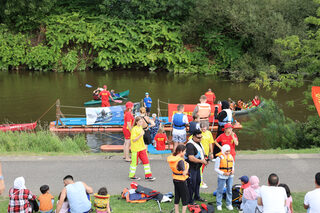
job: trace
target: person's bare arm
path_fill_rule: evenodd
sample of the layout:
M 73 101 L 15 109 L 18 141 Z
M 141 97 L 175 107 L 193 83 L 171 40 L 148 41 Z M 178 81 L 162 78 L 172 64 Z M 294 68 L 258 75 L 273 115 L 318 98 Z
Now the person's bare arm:
M 2 166 L 0 162 L 0 175 L 2 178 L 0 181 L 0 195 L 3 194 L 3 193 L 5 189 L 5 185 L 2 171 Z
M 258 205 L 263 206 L 262 198 L 260 197 L 259 196 L 257 201 Z
M 292 203 L 291 201 L 289 209 L 291 210 L 291 213 L 294 213 Z
M 207 165 L 207 161 L 206 160 L 202 160 L 198 159 L 195 157 L 193 156 L 195 155 L 189 155 L 188 157 L 189 161 L 196 163 L 201 163 Z
M 148 121 L 150 124 L 149 128 L 153 127 L 154 125 L 155 127 L 155 122 L 151 119 L 148 117 L 148 119 L 147 117 Z
M 64 187 L 62 191 L 61 192 L 60 198 L 58 203 L 56 207 L 56 213 L 59 213 L 61 209 L 65 199 L 67 195 L 67 191 L 65 187 Z
M 220 150 L 222 150 L 222 148 L 220 144 L 218 142 L 214 141 L 214 144 L 218 147 L 219 147 Z
M 85 188 L 87 193 L 90 194 L 94 193 L 93 192 L 93 191 L 92 187 L 88 186 L 86 183 L 82 182 L 82 184 L 83 184 Z
M 237 147 L 239 143 L 237 137 L 236 137 L 234 132 L 232 132 L 231 135 L 233 139 L 233 143 L 234 142 Z

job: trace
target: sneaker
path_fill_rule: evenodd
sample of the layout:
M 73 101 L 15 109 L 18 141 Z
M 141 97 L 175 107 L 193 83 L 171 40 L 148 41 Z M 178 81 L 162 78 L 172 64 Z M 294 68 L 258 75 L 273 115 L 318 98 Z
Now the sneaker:
M 145 180 L 152 181 L 156 180 L 156 178 L 154 177 L 146 177 Z
M 217 160 L 215 159 L 210 160 L 213 162 L 214 162 Z
M 134 176 L 129 178 L 131 180 L 140 180 L 142 178 Z
M 232 209 L 233 211 L 233 206 L 231 205 L 225 207 L 227 208 L 227 209 L 231 211 Z
M 217 210 L 220 211 L 222 211 L 222 206 L 217 206 Z
M 200 188 L 204 188 L 205 189 L 209 187 L 204 183 L 200 185 Z

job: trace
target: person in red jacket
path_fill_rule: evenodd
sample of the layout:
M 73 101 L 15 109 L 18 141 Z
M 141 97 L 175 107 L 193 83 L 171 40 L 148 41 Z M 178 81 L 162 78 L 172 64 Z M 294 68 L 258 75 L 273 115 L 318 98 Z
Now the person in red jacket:
M 112 97 L 110 92 L 107 90 L 107 86 L 105 85 L 102 87 L 104 88 L 99 94 L 100 98 L 101 96 L 101 100 L 102 102 L 101 107 L 110 107 L 109 97 L 112 101 L 114 101 Z
M 161 125 L 159 129 L 157 134 L 156 135 L 154 139 L 156 143 L 156 149 L 159 150 L 165 150 L 165 146 L 167 139 L 167 138 L 166 134 L 162 125 Z
M 216 142 L 219 143 L 221 143 L 221 147 L 222 146 L 226 144 L 230 146 L 230 153 L 235 161 L 236 152 L 235 151 L 235 146 L 238 146 L 239 142 L 238 141 L 237 135 L 233 132 L 233 128 L 232 124 L 228 123 L 225 125 L 224 126 L 224 133 L 220 135 L 216 138 Z
M 207 103 L 210 104 L 212 109 L 214 108 L 214 102 L 216 98 L 215 93 L 214 94 L 210 88 L 209 88 L 207 92 L 206 91 L 205 95 L 207 98 Z
M 256 97 L 251 101 L 252 105 L 252 107 L 256 107 L 260 105 L 261 102 L 258 96 L 254 96 Z

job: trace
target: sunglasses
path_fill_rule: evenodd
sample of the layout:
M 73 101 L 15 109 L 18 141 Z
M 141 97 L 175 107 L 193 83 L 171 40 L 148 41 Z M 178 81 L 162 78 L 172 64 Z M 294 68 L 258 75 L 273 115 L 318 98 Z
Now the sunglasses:
M 201 139 L 203 137 L 201 136 L 195 136 L 197 139 Z

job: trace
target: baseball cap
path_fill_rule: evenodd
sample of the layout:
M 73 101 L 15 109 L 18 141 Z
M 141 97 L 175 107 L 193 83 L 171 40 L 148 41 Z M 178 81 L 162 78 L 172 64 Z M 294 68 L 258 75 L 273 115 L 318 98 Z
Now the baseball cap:
M 130 101 L 125 104 L 126 108 L 131 108 L 135 105 Z
M 148 91 L 147 93 L 146 91 L 145 95 L 149 95 Z
M 233 128 L 232 124 L 228 123 L 224 125 L 224 129 L 231 128 Z
M 242 182 L 247 183 L 249 182 L 249 180 L 248 176 L 243 176 L 239 178 Z
M 107 85 L 104 85 L 103 88 L 107 88 Z

